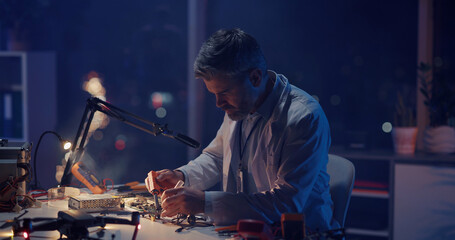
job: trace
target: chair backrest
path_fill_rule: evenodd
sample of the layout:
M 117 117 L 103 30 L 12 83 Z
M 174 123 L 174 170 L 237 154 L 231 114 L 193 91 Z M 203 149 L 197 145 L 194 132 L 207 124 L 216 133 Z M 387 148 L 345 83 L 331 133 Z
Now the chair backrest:
M 354 183 L 355 175 L 355 169 L 353 164 L 348 160 L 342 157 L 335 155 L 329 154 L 329 160 L 327 166 L 327 171 L 330 176 L 330 192 L 333 203 L 334 203 L 333 218 L 338 221 L 341 225 L 341 227 L 344 227 L 345 219 L 349 204 Z

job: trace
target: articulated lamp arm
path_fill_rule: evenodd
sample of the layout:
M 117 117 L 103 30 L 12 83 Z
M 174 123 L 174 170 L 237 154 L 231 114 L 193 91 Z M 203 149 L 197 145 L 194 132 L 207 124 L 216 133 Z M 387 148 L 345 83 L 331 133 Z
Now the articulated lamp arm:
M 193 148 L 199 148 L 200 143 L 189 137 L 174 131 L 168 129 L 167 124 L 163 125 L 158 124 L 145 119 L 119 108 L 96 97 L 92 97 L 87 100 L 86 107 L 74 142 L 71 150 L 72 152 L 70 157 L 67 162 L 60 184 L 60 186 L 65 186 L 70 184 L 72 177 L 70 173 L 73 165 L 78 162 L 84 150 L 84 146 L 93 117 L 96 111 L 102 112 L 109 116 L 150 134 L 156 136 L 161 135 L 175 139 Z M 151 130 L 128 119 L 130 118 L 141 122 L 145 125 L 151 126 Z

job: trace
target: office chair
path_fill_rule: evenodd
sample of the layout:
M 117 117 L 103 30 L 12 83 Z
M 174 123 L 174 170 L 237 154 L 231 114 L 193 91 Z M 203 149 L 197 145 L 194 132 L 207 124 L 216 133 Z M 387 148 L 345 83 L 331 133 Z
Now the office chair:
M 330 192 L 332 200 L 334 204 L 333 217 L 336 220 L 340 223 L 341 227 L 344 227 L 345 220 L 349 204 L 354 183 L 355 175 L 355 169 L 353 164 L 348 160 L 342 157 L 335 155 L 329 154 L 329 160 L 327 166 L 327 171 L 330 176 Z

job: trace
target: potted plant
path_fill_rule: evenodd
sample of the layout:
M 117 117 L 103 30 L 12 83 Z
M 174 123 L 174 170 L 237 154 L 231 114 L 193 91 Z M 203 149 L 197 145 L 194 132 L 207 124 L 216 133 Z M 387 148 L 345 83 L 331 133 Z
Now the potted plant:
M 430 122 L 429 126 L 426 128 L 423 137 L 423 142 L 425 151 L 435 153 L 454 153 L 455 151 L 455 86 L 451 86 L 445 78 L 437 74 L 433 75 L 431 66 L 425 63 L 421 63 L 418 67 L 419 72 L 418 76 L 421 82 L 421 86 L 420 90 L 425 98 L 425 102 L 424 102 L 428 109 Z
M 397 92 L 397 101 L 395 105 L 394 122 L 394 126 L 392 130 L 392 135 L 394 146 L 395 152 L 399 154 L 414 154 L 415 150 L 417 134 L 415 106 L 410 102 L 408 97 L 406 102 L 401 92 Z

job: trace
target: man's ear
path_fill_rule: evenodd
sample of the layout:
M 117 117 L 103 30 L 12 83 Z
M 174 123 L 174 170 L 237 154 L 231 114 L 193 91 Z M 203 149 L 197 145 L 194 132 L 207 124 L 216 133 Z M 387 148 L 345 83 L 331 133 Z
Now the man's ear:
M 257 68 L 256 68 L 252 70 L 249 75 L 249 79 L 254 87 L 256 87 L 260 86 L 262 80 L 262 76 L 263 74 L 261 69 Z

